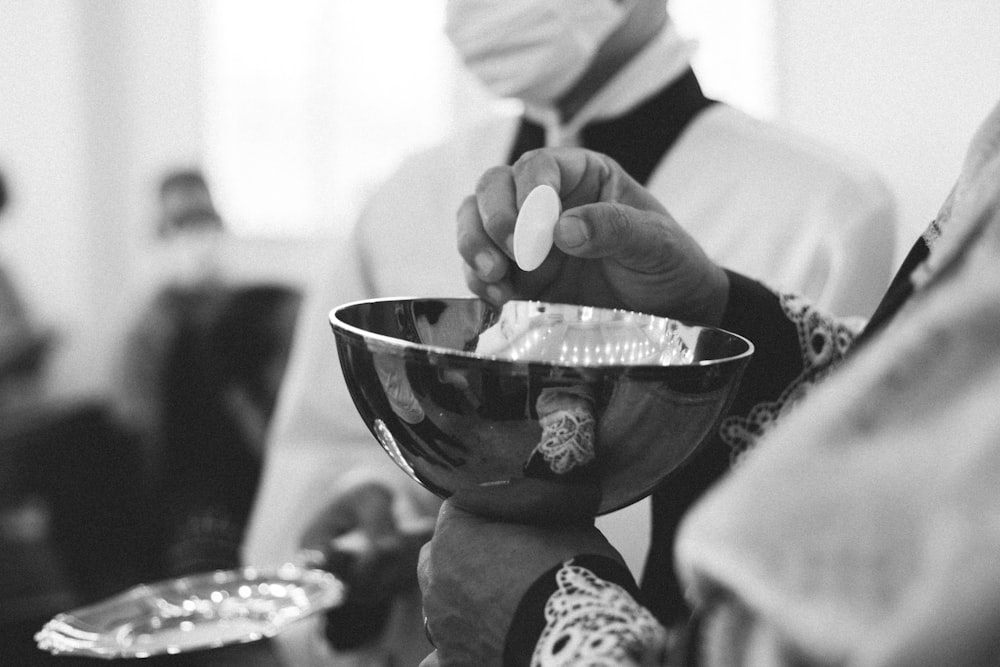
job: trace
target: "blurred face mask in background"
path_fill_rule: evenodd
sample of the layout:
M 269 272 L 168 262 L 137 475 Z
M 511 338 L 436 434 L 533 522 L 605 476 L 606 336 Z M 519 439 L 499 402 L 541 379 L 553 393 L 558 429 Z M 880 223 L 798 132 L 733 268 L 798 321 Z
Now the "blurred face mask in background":
M 221 279 L 221 271 L 219 255 L 223 234 L 219 230 L 206 227 L 194 227 L 173 232 L 168 238 L 160 240 L 156 248 L 157 281 L 183 287 L 194 287 L 204 282 Z
M 628 2 L 609 0 L 447 0 L 445 32 L 467 66 L 490 90 L 503 97 L 515 97 L 536 105 L 549 105 L 559 100 L 586 71 L 603 42 L 626 19 Z

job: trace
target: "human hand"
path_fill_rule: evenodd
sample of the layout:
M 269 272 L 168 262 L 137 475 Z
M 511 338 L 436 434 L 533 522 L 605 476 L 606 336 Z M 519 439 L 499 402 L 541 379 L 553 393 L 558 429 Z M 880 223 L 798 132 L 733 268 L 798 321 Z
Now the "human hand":
M 327 614 L 327 637 L 336 649 L 351 649 L 374 640 L 380 634 L 390 614 L 393 601 L 401 594 L 416 588 L 415 574 L 420 547 L 431 537 L 432 518 L 402 522 L 396 509 L 400 501 L 396 490 L 376 480 L 366 480 L 344 486 L 331 502 L 308 526 L 300 541 L 299 561 L 302 565 L 322 568 L 335 574 L 345 583 L 347 595 L 343 604 Z
M 593 525 L 544 526 L 498 522 L 465 511 L 447 500 L 441 508 L 433 538 L 421 551 L 418 573 L 428 631 L 437 649 L 422 665 L 485 665 L 500 664 L 507 633 L 520 600 L 538 577 L 565 560 L 584 554 L 598 554 L 621 561 L 621 557 Z
M 585 149 L 553 148 L 528 152 L 512 166 L 494 167 L 482 176 L 473 195 L 465 199 L 458 212 L 457 245 L 465 264 L 466 283 L 474 293 L 498 305 L 512 298 L 526 298 L 594 306 L 623 308 L 713 325 L 720 322 L 728 296 L 728 278 L 648 191 L 636 182 L 611 158 Z M 521 271 L 512 260 L 512 237 L 519 208 L 531 190 L 544 183 L 553 187 L 559 195 L 564 209 L 554 231 L 554 249 L 538 269 L 530 272 Z

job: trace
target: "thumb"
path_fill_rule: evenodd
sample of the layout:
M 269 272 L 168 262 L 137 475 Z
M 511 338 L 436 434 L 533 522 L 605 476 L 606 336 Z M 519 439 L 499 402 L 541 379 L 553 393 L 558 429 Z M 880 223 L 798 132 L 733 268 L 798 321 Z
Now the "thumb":
M 564 254 L 578 258 L 602 261 L 604 275 L 617 300 L 632 309 L 713 324 L 720 322 L 728 299 L 729 285 L 725 272 L 707 257 L 704 251 L 666 211 L 647 208 L 636 208 L 617 202 L 584 205 L 567 211 L 558 221 L 554 234 L 554 243 Z
M 668 213 L 637 209 L 620 203 L 596 203 L 577 207 L 563 213 L 556 225 L 553 236 L 555 246 L 568 255 L 586 259 L 613 259 L 634 270 L 647 270 L 661 266 L 665 258 L 670 256 L 684 235 Z

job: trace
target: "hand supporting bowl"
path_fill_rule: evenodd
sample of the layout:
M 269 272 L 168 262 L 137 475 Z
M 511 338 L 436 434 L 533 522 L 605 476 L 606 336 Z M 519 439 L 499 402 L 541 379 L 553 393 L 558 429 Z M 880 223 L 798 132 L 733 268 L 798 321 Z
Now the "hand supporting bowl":
M 540 522 L 587 520 L 633 503 L 648 494 L 694 452 L 727 409 L 754 347 L 746 338 L 725 331 L 627 311 L 525 301 L 510 301 L 500 309 L 478 299 L 425 299 L 403 298 L 355 302 L 335 308 L 330 315 L 342 370 L 359 413 L 386 453 L 413 479 L 443 498 L 449 497 L 469 511 L 504 520 Z

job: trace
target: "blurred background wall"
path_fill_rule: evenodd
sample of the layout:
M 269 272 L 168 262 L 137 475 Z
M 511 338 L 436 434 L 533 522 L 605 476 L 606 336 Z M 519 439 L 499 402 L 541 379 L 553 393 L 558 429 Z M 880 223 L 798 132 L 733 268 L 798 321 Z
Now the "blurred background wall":
M 243 29 L 255 3 L 217 0 L 0 0 L 0 160 L 14 196 L 0 231 L 0 256 L 40 318 L 64 332 L 51 383 L 62 393 L 104 391 L 114 379 L 110 366 L 130 317 L 148 295 L 149 273 L 144 248 L 150 243 L 156 178 L 171 165 L 205 164 L 219 189 L 222 212 L 239 231 L 226 250 L 234 272 L 245 277 L 275 277 L 304 285 L 323 265 L 323 246 L 340 242 L 366 189 L 406 151 L 455 125 L 473 120 L 486 106 L 485 98 L 452 64 L 437 29 L 441 3 L 395 0 L 361 16 L 358 2 L 304 0 L 273 3 L 269 11 L 298 12 L 294 17 L 315 32 L 329 20 L 342 35 L 317 42 L 342 67 L 311 73 L 347 95 L 342 114 L 313 114 L 311 118 L 286 117 L 294 107 L 276 107 L 284 125 L 258 122 L 257 135 L 278 132 L 271 142 L 301 147 L 270 167 L 292 184 L 325 173 L 330 181 L 248 202 L 233 183 L 250 180 L 231 163 L 241 135 L 225 134 L 247 119 L 217 94 L 225 89 L 222 35 Z M 678 16 L 703 44 L 697 65 L 711 93 L 798 128 L 879 169 L 896 192 L 902 213 L 901 251 L 933 216 L 958 170 L 969 135 L 1000 94 L 1000 5 L 996 0 L 840 0 L 673 0 Z M 266 96 L 268 81 L 284 81 L 281 96 L 318 89 L 292 64 L 244 84 Z M 327 149 L 365 116 L 378 117 L 365 148 Z M 424 96 L 402 86 L 416 75 L 405 68 L 417 56 L 438 58 Z M 243 39 L 269 62 L 268 48 L 309 61 L 311 53 L 292 53 L 290 45 L 304 41 Z M 339 193 L 334 204 L 308 207 L 309 192 Z M 316 162 L 322 150 L 338 154 L 339 166 Z M 271 223 L 250 221 L 251 214 L 269 207 Z M 371 51 L 352 60 L 332 47 Z M 341 134 L 316 129 L 340 119 Z M 268 25 L 266 13 L 258 16 L 258 27 Z M 261 193 L 260 181 L 247 191 Z

